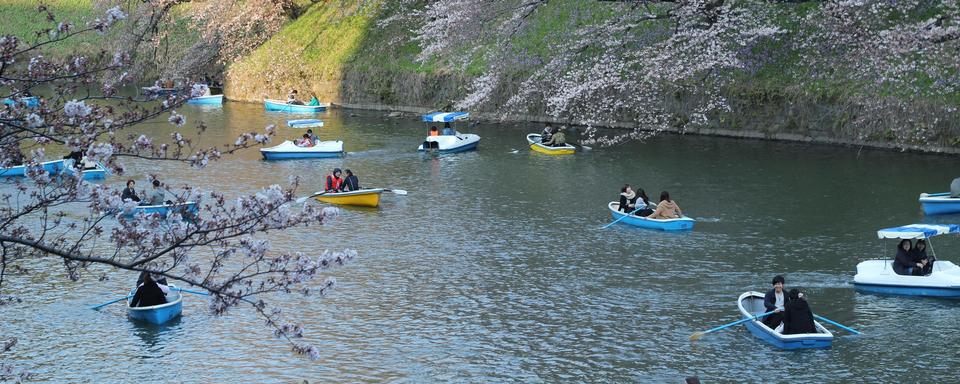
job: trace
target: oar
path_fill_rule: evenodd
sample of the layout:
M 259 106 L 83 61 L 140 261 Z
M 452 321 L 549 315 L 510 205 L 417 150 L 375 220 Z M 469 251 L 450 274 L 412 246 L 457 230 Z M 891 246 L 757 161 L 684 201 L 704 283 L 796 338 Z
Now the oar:
M 124 297 L 113 300 L 108 302 L 93 306 L 90 307 L 90 309 L 95 310 L 108 305 L 124 300 L 126 300 L 133 297 L 129 295 Z
M 199 295 L 209 296 L 209 294 L 208 293 L 190 290 L 178 287 L 170 287 L 172 288 L 180 291 L 194 294 Z
M 613 225 L 623 219 L 635 213 L 644 208 L 645 207 L 640 207 L 626 215 L 623 216 L 617 219 L 601 228 L 601 229 L 605 229 Z
M 819 320 L 829 323 L 854 334 L 858 335 L 862 334 L 862 333 L 856 330 L 838 323 L 826 318 L 816 314 L 812 315 Z
M 406 195 L 409 193 L 405 190 L 399 189 L 384 189 L 385 192 L 391 192 L 397 195 Z
M 578 146 L 585 150 L 592 150 L 593 148 L 589 146 L 584 145 L 576 143 L 572 143 L 572 142 L 568 144 L 570 144 L 576 146 Z
M 749 321 L 755 320 L 768 315 L 776 312 L 774 311 L 769 312 L 746 318 L 730 323 L 720 326 L 713 328 L 709 330 L 695 333 L 690 336 L 690 341 L 695 341 L 701 338 L 704 334 L 710 333 L 730 327 L 736 325 Z
M 302 197 L 295 200 L 296 204 L 300 204 L 311 198 L 321 195 L 325 194 L 327 192 L 325 191 L 319 191 L 309 196 Z

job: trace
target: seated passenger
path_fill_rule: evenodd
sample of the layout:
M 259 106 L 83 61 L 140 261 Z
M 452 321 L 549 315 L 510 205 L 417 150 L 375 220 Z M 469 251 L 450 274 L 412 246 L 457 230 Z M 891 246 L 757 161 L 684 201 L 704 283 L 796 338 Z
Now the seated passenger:
M 141 205 L 164 205 L 164 192 L 159 181 L 160 180 L 153 180 L 152 184 L 154 189 L 150 194 L 148 200 L 145 204 L 141 203 Z
M 644 190 L 640 188 L 637 193 L 639 198 L 635 206 L 637 210 L 634 214 L 638 216 L 647 217 L 654 213 L 654 211 L 657 207 L 657 203 L 651 203 L 649 199 Z
M 140 200 L 136 193 L 135 186 L 135 181 L 131 179 L 126 182 L 126 188 L 122 191 L 121 198 L 123 200 L 131 200 L 135 202 L 139 202 Z
M 308 103 L 307 105 L 310 106 L 319 106 L 320 104 L 319 100 L 318 99 L 315 94 L 311 93 L 311 98 Z
M 307 132 L 307 134 L 314 145 L 318 145 L 320 141 L 319 137 L 311 130 L 313 129 L 308 129 Z
M 445 123 L 441 135 L 448 136 L 452 136 L 456 135 L 456 131 L 450 126 L 450 123 Z
M 353 174 L 350 169 L 346 169 L 345 172 L 346 176 L 343 181 L 340 187 L 341 192 L 355 191 L 360 190 L 359 182 L 357 176 Z
M 130 307 L 146 307 L 163 304 L 167 303 L 165 294 L 158 284 L 147 274 L 143 276 L 143 284 L 138 286 L 133 298 L 130 303 Z
M 437 127 L 435 126 L 430 127 L 429 136 L 440 136 L 440 133 Z
M 74 149 L 67 155 L 63 156 L 63 160 L 73 160 L 72 165 L 73 167 L 78 169 L 82 167 L 82 161 L 84 156 L 82 151 L 79 149 Z
M 287 104 L 296 105 L 303 105 L 303 102 L 299 101 L 297 98 L 297 91 L 296 89 L 292 89 L 288 95 Z
M 922 276 L 927 275 L 932 271 L 932 261 L 928 257 L 926 253 L 926 241 L 923 239 L 918 239 L 912 251 L 911 260 L 912 262 L 921 264 L 923 266 L 918 270 L 914 270 L 914 274 Z
M 299 147 L 312 147 L 313 143 L 308 134 L 303 134 L 302 138 L 296 141 L 295 144 Z
M 339 191 L 343 182 L 341 175 L 342 171 L 338 168 L 334 168 L 332 174 L 328 174 L 325 179 L 324 185 L 324 189 L 325 193 L 335 193 Z
M 543 131 L 541 135 L 541 143 L 543 143 L 548 142 L 551 138 L 554 132 L 554 129 L 549 122 L 545 126 Z
M 566 145 L 564 130 L 562 129 L 557 129 L 549 140 L 543 143 L 543 145 L 548 146 L 561 147 Z
M 923 265 L 913 260 L 912 243 L 909 239 L 903 239 L 898 246 L 896 255 L 893 264 L 894 272 L 900 275 L 912 275 L 919 274 L 923 267 Z
M 627 184 L 622 187 L 621 192 L 619 196 L 619 210 L 626 213 L 633 213 L 635 209 L 635 204 L 638 197 L 629 184 Z
M 666 191 L 661 191 L 660 200 L 656 209 L 649 217 L 652 219 L 672 219 L 681 217 L 682 213 L 678 205 L 670 199 L 669 193 Z
M 782 335 L 793 334 L 817 333 L 813 318 L 813 314 L 804 296 L 798 289 L 795 288 L 790 290 L 789 295 L 783 316 L 783 328 Z
M 773 278 L 772 282 L 773 288 L 765 294 L 764 301 L 765 312 L 776 312 L 766 316 L 763 320 L 763 323 L 772 329 L 776 329 L 782 321 L 784 316 L 783 312 L 786 306 L 789 302 L 789 297 L 785 295 L 784 288 L 785 280 L 782 275 L 778 275 Z

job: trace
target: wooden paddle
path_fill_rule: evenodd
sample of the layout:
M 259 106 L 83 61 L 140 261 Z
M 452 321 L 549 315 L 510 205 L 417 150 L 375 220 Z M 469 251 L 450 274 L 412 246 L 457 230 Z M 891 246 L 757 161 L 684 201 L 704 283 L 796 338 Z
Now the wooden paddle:
M 776 311 L 771 311 L 758 315 L 746 318 L 733 322 L 704 331 L 700 332 L 696 332 L 689 337 L 690 341 L 695 341 L 699 339 L 706 334 L 710 333 L 730 327 L 736 325 L 749 321 L 755 320 L 764 317 L 773 313 Z
M 302 197 L 295 200 L 296 203 L 299 204 L 303 203 L 307 200 L 314 197 L 328 193 L 325 191 L 319 191 L 309 196 Z

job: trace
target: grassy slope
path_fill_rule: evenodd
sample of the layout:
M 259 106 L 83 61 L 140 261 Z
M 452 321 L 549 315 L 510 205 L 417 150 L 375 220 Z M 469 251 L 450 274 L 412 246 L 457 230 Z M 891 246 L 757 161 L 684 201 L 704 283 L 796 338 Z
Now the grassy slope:
M 27 42 L 37 41 L 35 31 L 56 27 L 56 23 L 51 23 L 46 20 L 46 14 L 38 12 L 38 0 L 2 0 L 3 21 L 0 25 L 0 35 L 6 35 L 11 34 Z M 88 21 L 93 19 L 102 12 L 95 9 L 92 0 L 50 0 L 46 2 L 58 21 L 67 21 L 77 26 L 82 26 Z M 88 34 L 65 43 L 54 44 L 47 47 L 46 53 L 57 56 L 77 51 L 89 52 L 97 50 L 101 43 L 101 37 L 95 34 Z

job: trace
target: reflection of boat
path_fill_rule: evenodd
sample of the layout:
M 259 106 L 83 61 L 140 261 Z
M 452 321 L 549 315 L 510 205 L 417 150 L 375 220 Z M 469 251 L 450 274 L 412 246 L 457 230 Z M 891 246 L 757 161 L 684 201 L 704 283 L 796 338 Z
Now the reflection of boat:
M 259 149 L 265 160 L 295 159 L 314 158 L 325 158 L 338 157 L 343 154 L 343 141 L 321 141 L 311 147 L 301 147 L 288 140 L 279 145 L 272 147 Z
M 0 169 L 0 178 L 7 177 L 24 177 L 27 167 L 25 164 L 16 166 Z M 63 160 L 56 160 L 41 163 L 40 164 L 51 176 L 58 174 L 64 167 Z
M 328 105 L 324 104 L 316 106 L 288 104 L 284 101 L 279 100 L 265 99 L 264 103 L 266 111 L 273 111 L 297 113 L 313 113 L 322 112 L 327 109 Z
M 925 214 L 930 215 L 960 213 L 960 198 L 951 198 L 949 192 L 943 193 L 932 193 L 934 194 L 921 193 L 919 200 Z
M 833 337 L 831 332 L 825 328 L 818 322 L 814 321 L 815 328 L 818 333 L 795 334 L 781 335 L 782 325 L 775 330 L 771 329 L 762 322 L 762 318 L 756 318 L 756 316 L 767 312 L 764 306 L 764 295 L 758 292 L 750 292 L 742 293 L 738 300 L 738 308 L 743 318 L 755 318 L 752 320 L 744 323 L 748 330 L 754 335 L 764 341 L 778 348 L 786 349 L 828 348 L 832 345 Z
M 418 148 L 418 151 L 436 151 L 440 153 L 451 153 L 475 150 L 481 138 L 477 135 L 473 134 L 464 134 L 454 131 L 454 134 L 433 136 L 428 136 Z M 450 123 L 455 121 L 464 120 L 469 117 L 469 113 L 465 112 L 451 112 L 447 113 L 434 113 L 423 115 L 422 120 L 425 122 L 441 122 Z
M 667 231 L 692 230 L 696 220 L 685 216 L 674 219 L 651 219 L 641 216 L 631 214 L 629 215 L 623 212 L 619 211 L 620 202 L 609 202 L 608 207 L 614 219 L 618 219 L 624 217 L 620 222 L 639 227 L 653 229 L 657 229 Z
M 325 193 L 314 197 L 319 201 L 333 204 L 370 207 L 378 207 L 381 194 L 385 189 L 375 188 L 377 189 L 363 189 L 356 191 L 333 193 Z
M 202 96 L 191 98 L 186 101 L 186 104 L 199 105 L 222 105 L 223 101 L 223 94 L 215 95 Z
M 287 125 L 292 128 L 306 128 L 319 127 L 323 127 L 324 125 L 323 121 L 316 119 L 297 119 L 293 120 L 287 120 Z
M 526 137 L 531 149 L 537 152 L 553 155 L 557 155 L 574 154 L 576 148 L 570 144 L 566 144 L 558 147 L 548 146 L 541 144 L 542 140 L 542 135 L 538 134 L 528 134 Z
M 198 210 L 196 202 L 188 202 L 173 204 L 151 205 L 140 205 L 135 207 L 129 212 L 124 214 L 127 216 L 133 216 L 141 213 L 149 215 L 150 214 L 158 214 L 165 217 L 170 213 L 179 213 L 181 214 L 186 213 L 195 214 Z
M 154 324 L 163 324 L 181 315 L 182 311 L 182 294 L 175 286 L 171 286 L 169 292 L 166 293 L 167 303 L 153 306 L 143 307 L 130 307 L 133 297 L 136 292 L 136 288 L 131 290 L 127 308 L 128 316 L 133 319 L 145 321 Z
M 931 273 L 925 276 L 899 275 L 893 269 L 894 261 L 890 259 L 861 261 L 857 266 L 857 272 L 854 278 L 854 285 L 857 290 L 874 293 L 917 296 L 952 297 L 960 297 L 960 267 L 949 261 L 936 259 L 930 238 L 943 234 L 960 233 L 960 226 L 953 224 L 932 225 L 928 224 L 913 224 L 905 226 L 884 229 L 877 232 L 880 239 L 927 239 L 930 259 L 934 260 Z
M 13 98 L 3 98 L 3 104 L 8 105 L 14 105 L 18 101 L 24 103 L 27 107 L 34 108 L 39 106 L 39 98 L 36 96 L 27 96 L 29 97 Z

